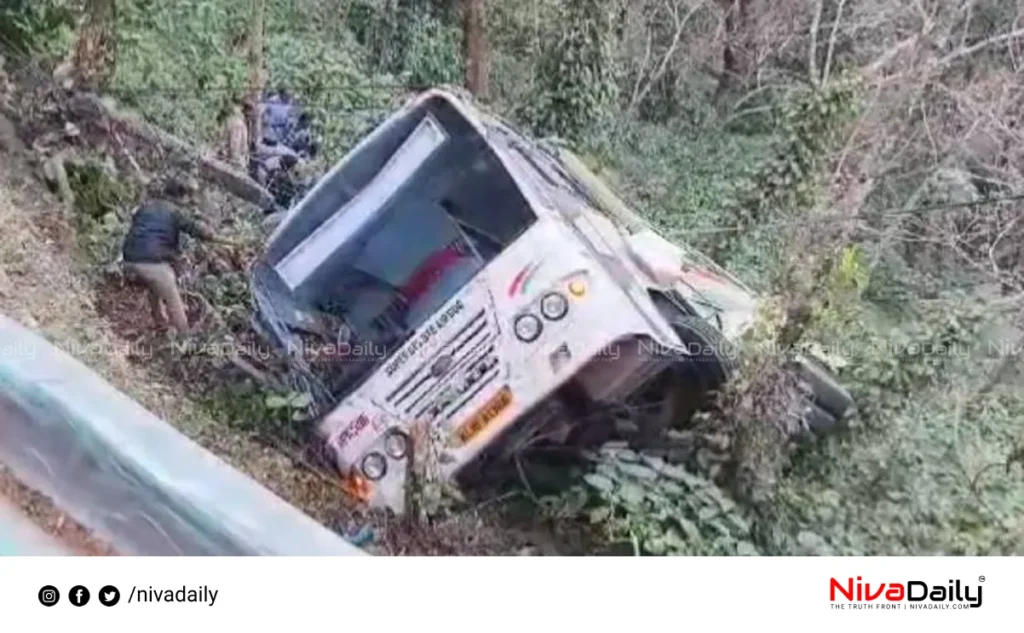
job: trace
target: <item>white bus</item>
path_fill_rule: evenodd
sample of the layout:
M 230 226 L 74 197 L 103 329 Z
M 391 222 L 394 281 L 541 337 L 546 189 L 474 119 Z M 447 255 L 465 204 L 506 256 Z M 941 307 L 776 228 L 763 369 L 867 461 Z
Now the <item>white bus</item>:
M 732 365 L 726 343 L 742 334 L 754 317 L 758 299 L 743 284 L 702 255 L 665 240 L 626 208 L 570 152 L 536 143 L 449 91 L 434 89 L 417 96 L 377 128 L 331 170 L 281 221 L 253 273 L 260 322 L 293 354 L 295 367 L 309 377 L 327 410 L 316 426 L 346 481 L 370 504 L 403 511 L 414 423 L 429 427 L 443 476 L 454 477 L 488 450 L 507 445 L 512 439 L 566 422 L 563 439 L 602 418 L 587 414 L 626 402 L 666 374 L 676 385 L 665 405 L 665 420 L 675 422 L 691 414 L 705 394 L 727 380 Z M 813 372 L 820 396 L 813 404 L 821 428 L 843 419 L 852 403 L 847 393 L 819 369 Z M 311 346 L 333 346 L 333 354 L 304 354 Z M 330 356 L 324 372 L 313 366 Z

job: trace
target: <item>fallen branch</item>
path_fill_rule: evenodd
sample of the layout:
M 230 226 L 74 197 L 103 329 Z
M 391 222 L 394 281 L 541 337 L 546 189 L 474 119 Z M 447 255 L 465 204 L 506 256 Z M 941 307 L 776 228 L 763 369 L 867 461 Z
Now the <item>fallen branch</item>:
M 136 173 L 139 177 L 143 177 L 143 171 L 138 163 L 127 148 L 120 135 L 116 132 L 114 132 L 113 136 L 119 148 Z
M 76 198 L 74 191 L 71 186 L 67 172 L 64 157 L 62 153 L 58 154 L 46 160 L 43 164 L 43 173 L 47 182 L 56 188 L 59 197 L 63 205 L 65 214 L 70 217 L 73 211 Z
M 132 113 L 117 111 L 97 95 L 90 93 L 79 93 L 74 95 L 69 104 L 71 113 L 82 120 L 96 125 L 114 135 L 121 130 L 162 150 L 166 151 L 170 160 L 187 167 L 198 166 L 200 177 L 226 191 L 263 209 L 275 208 L 274 198 L 267 190 L 229 164 L 202 154 L 189 144 L 174 136 L 146 122 Z
M 269 375 L 259 370 L 247 361 L 243 359 L 237 351 L 232 350 L 228 356 L 228 360 L 237 368 L 242 371 L 258 383 L 269 389 L 276 391 L 284 391 L 284 386 Z

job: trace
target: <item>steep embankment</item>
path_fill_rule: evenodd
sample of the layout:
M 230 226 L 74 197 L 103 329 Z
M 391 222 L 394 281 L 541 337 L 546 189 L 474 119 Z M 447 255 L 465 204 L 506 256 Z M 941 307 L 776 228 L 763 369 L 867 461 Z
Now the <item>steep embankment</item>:
M 61 210 L 60 202 L 33 177 L 25 156 L 0 151 L 0 224 L 5 228 L 0 234 L 0 311 L 39 332 L 52 343 L 83 362 L 107 380 L 231 464 L 316 519 L 329 525 L 337 521 L 345 502 L 339 490 L 318 480 L 314 474 L 294 467 L 286 457 L 213 424 L 189 398 L 186 385 L 178 384 L 152 371 L 146 362 L 146 350 L 139 343 L 119 338 L 97 309 L 94 297 L 93 272 L 76 253 L 75 234 Z
M 358 515 L 335 482 L 315 470 L 301 466 L 287 454 L 214 417 L 200 399 L 207 395 L 208 384 L 191 384 L 154 353 L 159 337 L 150 331 L 149 318 L 142 295 L 109 279 L 80 251 L 81 241 L 57 197 L 35 178 L 25 149 L 5 152 L 0 141 L 0 220 L 5 229 L 0 235 L 0 312 L 39 332 L 52 343 L 80 360 L 129 396 L 209 450 L 324 525 L 334 528 L 352 528 L 354 519 L 374 523 L 377 544 L 370 551 L 394 554 L 497 554 L 517 552 L 580 551 L 578 546 L 555 547 L 544 521 L 526 521 L 526 526 L 509 525 L 497 504 L 439 517 L 424 524 Z M 31 503 L 44 503 L 36 493 L 11 497 L 31 515 Z M 49 522 L 67 520 L 58 509 L 50 507 L 42 516 L 58 517 Z

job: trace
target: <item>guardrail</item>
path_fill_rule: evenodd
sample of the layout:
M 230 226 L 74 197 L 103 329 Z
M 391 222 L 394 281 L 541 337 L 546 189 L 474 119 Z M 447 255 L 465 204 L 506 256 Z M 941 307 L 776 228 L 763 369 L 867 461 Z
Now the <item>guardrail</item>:
M 30 556 L 67 555 L 71 553 L 20 513 L 16 508 L 0 499 L 0 556 Z
M 307 516 L 181 434 L 73 358 L 7 317 L 0 316 L 0 459 L 23 483 L 51 497 L 58 506 L 124 555 L 360 555 L 365 553 Z M 0 522 L 0 540 L 13 538 Z

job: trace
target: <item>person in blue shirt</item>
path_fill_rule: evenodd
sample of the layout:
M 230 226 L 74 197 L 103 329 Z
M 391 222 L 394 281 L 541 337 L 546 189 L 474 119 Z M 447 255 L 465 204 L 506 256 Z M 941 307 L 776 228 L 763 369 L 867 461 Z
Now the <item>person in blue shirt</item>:
M 274 94 L 264 101 L 261 107 L 261 113 L 264 139 L 278 143 L 284 143 L 288 141 L 292 133 L 296 118 L 296 104 L 286 89 L 282 87 Z

